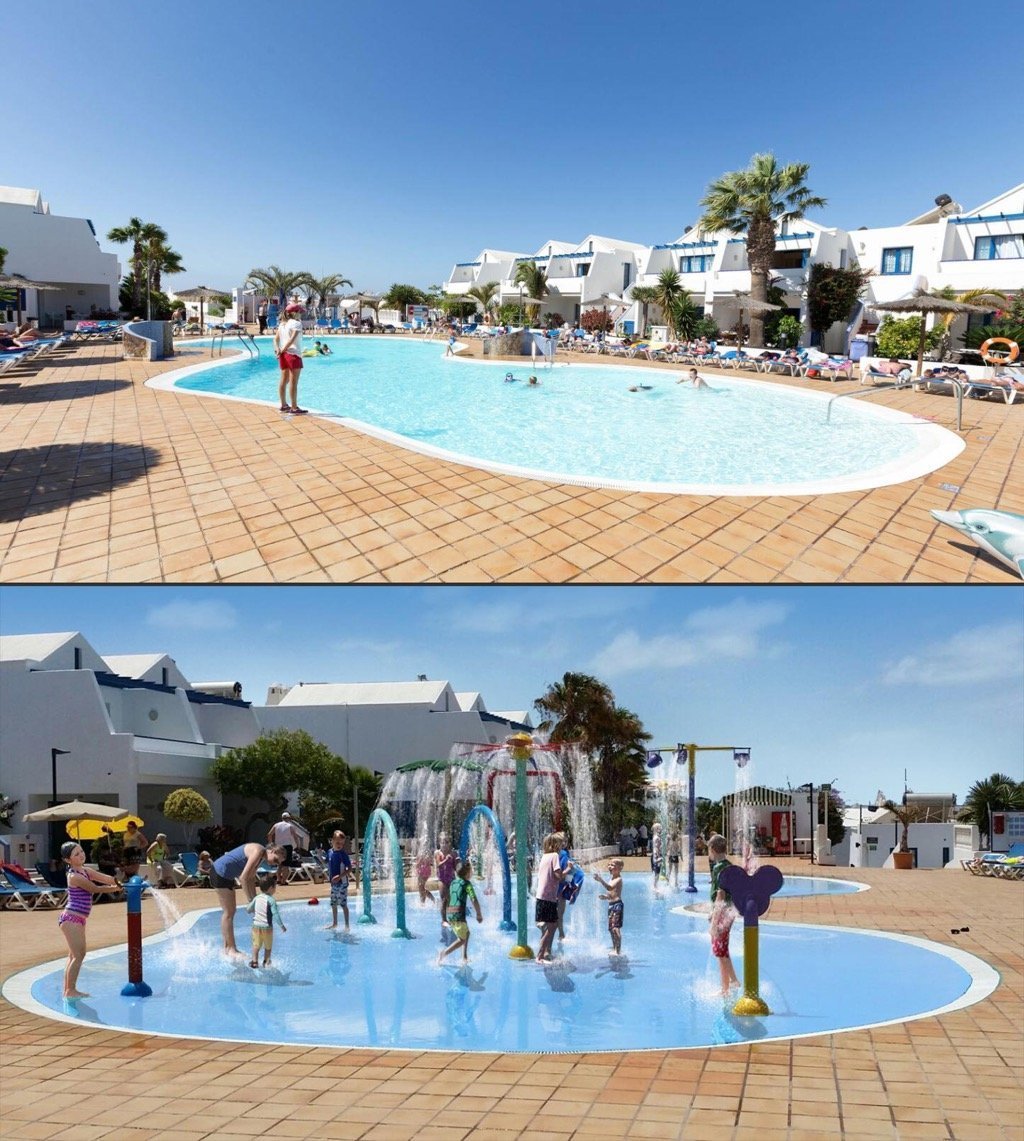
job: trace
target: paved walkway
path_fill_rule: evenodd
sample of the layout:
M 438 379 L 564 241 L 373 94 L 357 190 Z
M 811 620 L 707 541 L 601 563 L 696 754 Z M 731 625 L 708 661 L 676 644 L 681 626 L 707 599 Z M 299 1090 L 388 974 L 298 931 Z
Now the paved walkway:
M 930 518 L 929 510 L 988 505 L 1024 514 L 1024 406 L 965 401 L 964 453 L 929 476 L 893 487 L 813 497 L 740 497 L 640 494 L 516 478 L 417 455 L 316 417 L 285 417 L 269 408 L 148 389 L 143 381 L 157 373 L 207 358 L 198 345 L 184 346 L 177 361 L 152 365 L 122 360 L 120 346 L 90 344 L 60 353 L 29 375 L 0 379 L 0 582 L 662 582 L 1014 582 L 1012 572 Z M 952 426 L 953 399 L 901 390 L 878 400 Z M 858 386 L 800 381 L 832 393 Z
M 197 1141 L 237 1137 L 444 1141 L 612 1141 L 641 1138 L 723 1141 L 819 1141 L 823 1138 L 924 1138 L 990 1141 L 1021 1139 L 1024 1098 L 1022 884 L 947 871 L 888 872 L 817 869 L 819 873 L 868 882 L 872 891 L 851 895 L 783 900 L 774 903 L 771 918 L 900 931 L 962 948 L 984 958 L 1002 974 L 1002 983 L 988 999 L 963 1011 L 904 1024 L 785 1042 L 638 1054 L 508 1055 L 317 1049 L 187 1041 L 67 1026 L 0 1004 L 0 1138 L 78 1141 L 115 1137 L 120 1141 Z M 53 913 L 0 913 L 0 976 L 59 955 L 62 945 Z M 90 918 L 89 939 L 94 948 L 124 941 L 124 907 L 104 904 Z M 211 892 L 185 888 L 174 895 L 182 911 L 211 905 Z M 804 860 L 779 860 L 784 871 L 805 875 L 813 870 Z M 145 904 L 144 931 L 159 929 L 155 904 Z M 287 887 L 281 897 L 299 898 L 312 890 Z

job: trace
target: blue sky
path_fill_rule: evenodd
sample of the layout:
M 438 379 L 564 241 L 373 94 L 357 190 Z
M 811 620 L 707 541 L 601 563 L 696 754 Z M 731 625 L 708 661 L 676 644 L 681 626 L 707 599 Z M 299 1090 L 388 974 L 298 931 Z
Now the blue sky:
M 904 767 L 914 791 L 964 793 L 972 782 L 997 770 L 1024 775 L 1024 611 L 1019 590 L 993 587 L 366 587 L 14 587 L 0 588 L 0 633 L 81 630 L 100 653 L 168 652 L 190 680 L 240 680 L 246 698 L 261 704 L 271 682 L 414 680 L 419 673 L 450 681 L 456 690 L 479 690 L 491 710 L 526 708 L 567 670 L 593 673 L 611 686 L 619 703 L 637 712 L 659 746 L 678 742 L 751 746 L 754 780 L 774 784 L 835 781 L 849 801 L 872 799 L 879 788 L 895 797 L 902 792 Z M 732 765 L 713 758 L 700 766 L 698 793 L 715 797 L 732 788 Z
M 986 144 L 978 109 L 991 102 L 991 72 L 969 49 L 981 29 L 953 2 L 797 0 L 776 6 L 742 0 L 723 7 L 642 0 L 626 5 L 593 0 L 528 0 L 488 7 L 457 0 L 436 8 L 402 1 L 354 6 L 327 0 L 208 5 L 199 9 L 111 0 L 50 0 L 43 18 L 18 20 L 4 28 L 4 86 L 26 127 L 5 156 L 3 182 L 40 189 L 58 214 L 91 217 L 100 235 L 134 215 L 164 225 L 188 268 L 171 285 L 231 287 L 257 264 L 346 274 L 358 288 L 385 288 L 394 280 L 429 286 L 484 247 L 530 250 L 549 238 L 577 241 L 592 232 L 647 243 L 671 241 L 695 218 L 707 182 L 765 150 L 812 165 L 808 184 L 831 203 L 816 219 L 846 228 L 902 222 L 928 209 L 939 192 L 974 207 L 1013 182 L 1001 164 L 964 160 Z

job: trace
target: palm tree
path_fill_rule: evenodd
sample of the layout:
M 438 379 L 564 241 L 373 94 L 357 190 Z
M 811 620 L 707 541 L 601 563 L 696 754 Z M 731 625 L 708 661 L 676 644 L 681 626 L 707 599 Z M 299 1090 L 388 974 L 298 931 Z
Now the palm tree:
M 701 203 L 705 211 L 699 223 L 701 229 L 707 231 L 729 231 L 744 236 L 751 276 L 751 297 L 757 301 L 766 302 L 769 277 L 775 253 L 776 222 L 788 223 L 803 218 L 808 210 L 822 208 L 827 204 L 825 199 L 812 194 L 805 183 L 810 164 L 798 163 L 779 167 L 773 154 L 754 154 L 748 169 L 728 173 L 711 183 Z M 751 313 L 750 340 L 753 345 L 763 345 L 764 313 Z
M 627 795 L 643 784 L 645 777 L 645 743 L 649 738 L 638 716 L 629 710 L 616 705 L 612 692 L 607 685 L 590 675 L 566 672 L 560 682 L 552 683 L 544 694 L 533 704 L 541 719 L 539 730 L 548 733 L 553 743 L 577 743 L 584 752 L 597 756 L 596 789 L 604 794 L 606 806 L 616 805 L 619 821 Z
M 338 291 L 341 286 L 351 286 L 353 282 L 339 274 L 329 274 L 319 279 L 311 275 L 304 284 L 307 300 L 311 308 L 315 309 L 325 304 L 327 298 L 330 294 Z
M 998 289 L 978 288 L 957 292 L 950 287 L 943 287 L 935 295 L 966 304 L 981 305 L 993 304 L 997 301 L 1004 303 L 1009 303 L 1009 296 Z M 948 359 L 950 342 L 950 328 L 959 315 L 955 313 L 947 313 L 940 316 L 942 331 L 937 348 L 938 359 L 943 360 Z
M 991 813 L 1013 809 L 1024 808 L 1024 782 L 1019 782 L 1009 775 L 997 772 L 987 778 L 974 783 L 970 788 L 958 819 L 964 822 L 975 824 L 986 838 L 987 846 L 991 846 Z
M 487 282 L 472 287 L 466 291 L 465 297 L 475 300 L 485 314 L 496 306 L 499 287 L 497 282 Z
M 276 265 L 272 264 L 265 268 L 255 268 L 249 271 L 246 283 L 246 288 L 259 288 L 270 298 L 276 298 L 279 303 L 283 305 L 288 295 L 297 290 L 307 287 L 312 277 L 307 271 L 287 271 Z
M 426 294 L 416 286 L 400 283 L 393 283 L 389 289 L 381 298 L 381 303 L 388 308 L 398 310 L 400 314 L 404 314 L 408 305 L 421 305 L 426 304 L 427 300 Z
M 137 311 L 141 308 L 142 296 L 142 287 L 145 275 L 146 250 L 159 243 L 167 243 L 168 235 L 162 228 L 153 223 L 144 223 L 137 217 L 132 217 L 125 226 L 112 228 L 108 233 L 108 240 L 121 244 L 132 243 L 132 298 L 133 308 Z
M 187 271 L 181 260 L 181 254 L 162 241 L 154 241 L 147 246 L 146 257 L 149 266 L 153 292 L 162 292 L 162 274 L 172 275 Z
M 532 304 L 528 305 L 527 309 L 531 323 L 535 323 L 539 314 L 540 304 L 549 292 L 546 272 L 532 260 L 518 263 L 514 278 L 515 283 L 523 286 L 527 297 L 534 299 Z
M 639 303 L 642 307 L 642 314 L 640 336 L 646 336 L 649 310 L 650 306 L 658 303 L 658 292 L 656 286 L 635 285 L 632 289 L 630 295 L 632 301 Z
M 695 336 L 698 324 L 702 318 L 702 312 L 694 302 L 689 292 L 683 289 L 675 302 L 671 311 L 671 324 L 675 331 L 674 336 L 686 339 L 691 339 Z
M 668 325 L 670 339 L 674 339 L 676 334 L 675 317 L 676 308 L 681 298 L 688 295 L 682 284 L 680 275 L 675 269 L 667 268 L 660 273 L 657 284 L 654 288 L 656 294 L 655 301 L 661 309 Z

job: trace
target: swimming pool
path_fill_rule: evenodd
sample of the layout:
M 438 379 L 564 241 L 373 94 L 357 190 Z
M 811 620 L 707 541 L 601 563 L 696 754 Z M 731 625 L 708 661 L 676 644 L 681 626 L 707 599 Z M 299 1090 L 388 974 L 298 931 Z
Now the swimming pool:
M 761 921 L 761 992 L 773 1013 L 765 1018 L 736 1018 L 718 994 L 717 967 L 710 955 L 706 917 L 678 910 L 679 895 L 652 896 L 649 875 L 626 875 L 623 957 L 609 957 L 604 908 L 591 881 L 568 913 L 567 937 L 553 968 L 507 958 L 516 936 L 496 930 L 501 910 L 498 896 L 482 896 L 485 924 L 471 924 L 470 965 L 436 966 L 440 927 L 436 909 L 421 909 L 408 897 L 409 940 L 392 938 L 394 897 L 374 899 L 375 926 L 356 925 L 361 908 L 353 895 L 351 936 L 325 931 L 329 908 L 298 901 L 281 905 L 288 932 L 275 936 L 274 967 L 265 971 L 227 964 L 219 953 L 219 912 L 190 913 L 168 934 L 145 941 L 144 974 L 155 993 L 145 1000 L 120 996 L 127 968 L 124 947 L 89 953 L 79 983 L 93 997 L 64 1005 L 60 996 L 62 960 L 8 979 L 3 996 L 25 1008 L 52 1018 L 148 1034 L 308 1045 L 516 1052 L 662 1049 L 811 1035 L 916 1018 L 976 1002 L 993 990 L 999 976 L 972 955 L 918 939 L 875 932 Z M 742 978 L 742 927 L 737 923 L 732 932 L 731 954 Z M 236 925 L 239 946 L 248 946 L 248 932 L 241 912 Z
M 756 495 L 849 491 L 895 483 L 924 475 L 954 458 L 965 447 L 961 438 L 931 422 L 862 401 L 838 400 L 826 422 L 830 395 L 721 373 L 712 377 L 710 391 L 677 384 L 678 372 L 576 362 L 535 369 L 541 384 L 528 386 L 529 359 L 516 364 L 444 358 L 442 345 L 408 338 L 335 337 L 330 340 L 333 356 L 305 360 L 299 391 L 303 406 L 381 438 L 419 452 L 496 471 L 578 484 L 657 492 Z M 262 340 L 262 357 L 209 361 L 147 381 L 152 386 L 277 405 L 277 366 L 268 340 Z M 510 384 L 503 380 L 510 367 L 517 379 Z M 638 383 L 651 387 L 631 393 Z

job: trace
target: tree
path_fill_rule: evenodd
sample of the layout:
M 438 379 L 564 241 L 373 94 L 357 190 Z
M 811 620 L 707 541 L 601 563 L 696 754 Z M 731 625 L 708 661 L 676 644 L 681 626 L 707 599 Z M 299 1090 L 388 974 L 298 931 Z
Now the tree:
M 517 266 L 514 278 L 515 283 L 524 286 L 525 296 L 533 300 L 527 306 L 527 313 L 531 322 L 536 322 L 540 308 L 540 304 L 547 295 L 549 291 L 546 272 L 532 260 L 520 262 Z
M 921 318 L 916 316 L 898 319 L 886 314 L 876 336 L 876 346 L 878 355 L 882 357 L 917 358 L 921 326 Z M 926 348 L 933 348 L 938 344 L 941 333 L 940 329 L 934 328 L 926 332 L 925 344 Z
M 427 303 L 427 296 L 422 290 L 415 286 L 409 284 L 393 283 L 388 290 L 381 298 L 381 303 L 384 307 L 398 310 L 404 317 L 407 305 L 422 305 Z
M 596 756 L 595 788 L 605 796 L 605 813 L 602 830 L 607 836 L 622 817 L 627 799 L 643 787 L 646 780 L 646 743 L 650 738 L 638 716 L 627 709 L 617 706 L 611 688 L 590 675 L 566 672 L 560 682 L 553 682 L 533 706 L 541 718 L 539 729 L 548 734 L 552 743 L 576 743 L 584 752 Z
M 144 303 L 136 307 L 135 302 L 136 292 L 134 274 L 128 274 L 122 280 L 119 286 L 119 304 L 121 309 L 133 316 L 141 316 L 145 314 L 146 307 Z M 149 310 L 153 319 L 158 320 L 167 320 L 172 312 L 173 307 L 166 294 L 153 290 L 149 294 L 150 301 Z M 138 291 L 144 293 L 144 289 Z
M 212 763 L 210 774 L 221 793 L 255 798 L 265 802 L 269 814 L 275 815 L 287 804 L 286 793 L 298 793 L 300 797 L 313 792 L 329 800 L 344 784 L 347 765 L 327 747 L 302 730 L 290 730 L 282 728 L 263 734 L 248 746 L 230 749 Z
M 499 288 L 498 282 L 487 282 L 472 287 L 466 292 L 465 297 L 473 299 L 484 313 L 496 307 Z
M 340 274 L 335 273 L 319 278 L 309 275 L 304 285 L 306 292 L 307 301 L 314 309 L 324 305 L 328 296 L 336 292 L 343 286 L 351 286 L 352 282 Z
M 287 271 L 276 265 L 272 264 L 264 268 L 258 267 L 250 270 L 247 276 L 246 287 L 259 289 L 269 298 L 277 300 L 282 306 L 290 294 L 307 286 L 312 276 L 306 271 Z
M 162 274 L 174 275 L 185 271 L 186 268 L 182 262 L 180 253 L 172 248 L 164 241 L 152 241 L 146 249 L 152 290 L 156 292 L 162 292 Z
M 658 292 L 656 286 L 634 285 L 631 291 L 631 300 L 640 304 L 642 308 L 640 336 L 646 336 L 647 330 L 650 305 L 658 303 Z
M 882 806 L 893 815 L 901 827 L 900 839 L 896 851 L 903 853 L 909 852 L 908 837 L 910 825 L 917 822 L 921 819 L 921 813 L 915 804 L 903 804 L 888 800 Z
M 9 251 L 7 248 L 0 246 L 0 272 L 4 272 L 5 261 Z
M 594 308 L 582 312 L 580 318 L 580 325 L 587 333 L 602 332 L 611 332 L 614 322 L 606 310 Z
M 662 312 L 668 325 L 670 339 L 675 339 L 675 326 L 674 322 L 677 306 L 682 296 L 688 293 L 683 286 L 679 273 L 675 269 L 667 268 L 660 273 L 657 284 L 653 287 L 656 293 L 655 300 Z
M 828 263 L 815 263 L 811 268 L 808 280 L 808 313 L 812 331 L 822 336 L 834 323 L 848 321 L 873 271 L 859 268 L 836 268 Z
M 135 313 L 142 312 L 143 284 L 146 273 L 146 252 L 157 244 L 167 242 L 168 236 L 166 232 L 154 223 L 146 223 L 133 216 L 125 226 L 112 228 L 108 233 L 108 240 L 121 244 L 132 243 L 131 263 L 132 267 L 133 289 L 130 309 Z
M 979 288 L 958 292 L 947 286 L 937 291 L 935 295 L 966 304 L 986 305 L 997 299 L 1005 304 L 1012 300 L 1003 292 L 995 289 Z M 954 313 L 948 313 L 941 316 L 937 324 L 941 331 L 938 347 L 939 360 L 948 359 L 951 339 L 950 329 L 958 315 Z
M 9 829 L 13 827 L 15 816 L 15 811 L 20 801 L 14 800 L 3 794 L 0 794 L 0 827 Z
M 163 807 L 163 815 L 171 821 L 182 824 L 185 834 L 186 844 L 190 850 L 194 847 L 195 832 L 198 825 L 212 819 L 212 812 L 209 802 L 195 789 L 185 787 L 172 791 L 165 799 Z
M 802 219 L 808 210 L 822 208 L 827 204 L 825 199 L 812 194 L 805 183 L 810 164 L 800 163 L 779 167 L 773 154 L 754 154 L 747 169 L 728 173 L 710 184 L 701 204 L 705 211 L 698 225 L 704 231 L 727 231 L 744 236 L 751 277 L 751 298 L 766 302 L 768 282 L 775 254 L 776 222 L 786 223 Z M 763 313 L 752 313 L 750 319 L 750 341 L 756 345 L 763 345 Z
M 696 305 L 688 291 L 683 289 L 673 304 L 670 323 L 674 331 L 674 336 L 687 340 L 694 338 L 698 325 L 703 315 L 701 309 Z
M 824 786 L 819 789 L 818 798 L 818 819 L 820 820 L 823 811 L 825 815 L 827 835 L 830 842 L 834 847 L 843 841 L 846 831 L 843 814 L 846 806 L 841 794 L 837 790 L 828 786 Z
M 977 781 L 970 787 L 958 820 L 976 825 L 986 840 L 986 847 L 991 847 L 991 816 L 995 812 L 1024 808 L 1024 782 L 1019 782 L 1009 775 L 997 772 L 987 778 Z

